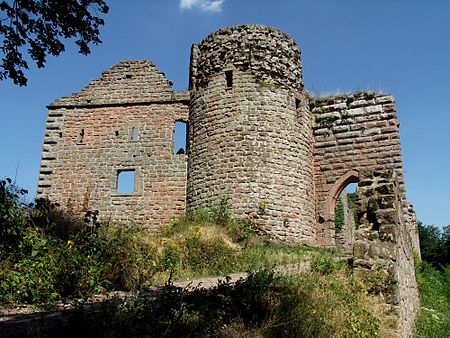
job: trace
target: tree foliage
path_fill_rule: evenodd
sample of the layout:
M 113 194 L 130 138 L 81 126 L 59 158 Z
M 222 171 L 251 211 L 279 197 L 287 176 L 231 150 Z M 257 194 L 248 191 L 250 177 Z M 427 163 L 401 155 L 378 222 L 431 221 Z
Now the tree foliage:
M 28 55 L 36 64 L 40 68 L 44 67 L 48 55 L 59 56 L 65 49 L 62 39 L 74 38 L 80 53 L 86 55 L 90 53 L 90 44 L 99 44 L 100 26 L 104 25 L 104 21 L 99 15 L 108 13 L 109 9 L 104 0 L 17 0 L 13 1 L 0 1 L 0 37 L 3 41 L 0 47 L 2 58 L 0 65 L 0 80 L 10 79 L 17 85 L 23 86 L 27 84 L 27 79 L 24 73 L 24 69 L 29 69 L 27 57 L 22 54 L 25 49 Z
M 434 225 L 423 225 L 420 221 L 418 225 L 421 254 L 423 260 L 431 264 L 436 268 L 440 268 L 446 265 L 450 264 L 450 225 L 446 226 L 442 230 Z
M 0 259 L 3 259 L 6 254 L 17 251 L 20 239 L 23 235 L 24 225 L 24 217 L 19 200 L 22 196 L 26 194 L 26 190 L 17 188 L 13 183 L 11 179 L 7 178 L 3 180 L 0 180 Z

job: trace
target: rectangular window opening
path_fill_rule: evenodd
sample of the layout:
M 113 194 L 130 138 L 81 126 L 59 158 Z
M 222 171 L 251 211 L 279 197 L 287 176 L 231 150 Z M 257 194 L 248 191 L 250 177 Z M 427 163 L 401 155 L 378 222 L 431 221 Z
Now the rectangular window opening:
M 233 85 L 233 72 L 231 71 L 225 71 L 226 83 L 227 88 L 231 88 Z
M 77 143 L 79 144 L 83 144 L 84 142 L 84 137 L 85 135 L 84 128 L 82 128 L 79 133 L 78 136 L 78 138 Z
M 297 110 L 300 106 L 301 102 L 297 97 L 295 100 L 295 107 Z
M 183 121 L 176 121 L 173 136 L 173 145 L 174 155 L 185 155 L 187 150 L 186 146 L 187 132 L 187 123 Z
M 136 173 L 134 169 L 128 169 L 124 170 L 118 170 L 117 175 L 117 192 L 121 194 L 131 194 L 135 192 L 135 179 Z

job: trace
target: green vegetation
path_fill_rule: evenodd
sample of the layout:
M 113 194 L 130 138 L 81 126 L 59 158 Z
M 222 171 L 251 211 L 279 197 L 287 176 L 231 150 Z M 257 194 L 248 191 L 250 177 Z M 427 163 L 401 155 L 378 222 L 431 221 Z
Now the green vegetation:
M 0 38 L 2 42 L 0 50 L 1 59 L 0 66 L 0 81 L 9 78 L 16 84 L 23 86 L 27 84 L 27 79 L 23 72 L 29 68 L 28 63 L 32 59 L 38 68 L 44 67 L 48 55 L 59 56 L 65 49 L 63 39 L 74 39 L 80 53 L 86 55 L 90 53 L 90 44 L 99 44 L 100 26 L 104 26 L 104 22 L 100 15 L 108 13 L 109 9 L 104 0 L 67 0 L 63 2 L 57 2 L 30 0 L 0 1 Z
M 446 337 L 450 331 L 450 226 L 444 227 L 442 231 L 438 227 L 431 225 L 424 225 L 419 222 L 419 233 L 422 262 L 418 264 L 416 271 L 417 280 L 419 289 L 421 307 L 416 328 L 418 337 L 429 337 L 431 338 Z
M 273 89 L 273 85 L 260 79 L 257 79 L 256 82 L 259 86 L 261 88 L 272 90 Z
M 450 264 L 450 225 L 446 226 L 442 230 L 433 225 L 423 225 L 420 221 L 418 226 L 420 242 L 420 246 L 422 259 L 438 269 L 443 270 L 443 267 Z
M 344 206 L 339 198 L 336 204 L 335 211 L 335 229 L 337 233 L 341 232 L 345 224 L 345 213 Z
M 320 116 L 316 118 L 316 123 L 322 128 L 326 128 L 330 130 L 334 125 L 337 120 L 339 120 L 339 117 L 332 115 L 328 116 Z
M 418 337 L 429 337 L 431 338 L 446 337 L 450 331 L 450 265 L 448 265 L 440 271 L 434 268 L 431 264 L 424 262 L 418 268 L 416 272 L 420 296 L 421 309 L 416 327 Z
M 107 319 L 72 323 L 71 328 L 82 328 L 83 332 L 101 332 L 106 336 L 141 336 L 143 331 L 148 337 L 176 337 L 199 336 L 236 337 L 373 337 L 378 335 L 381 313 L 376 304 L 376 298 L 367 295 L 361 282 L 354 277 L 350 269 L 340 266 L 324 272 L 319 269 L 291 277 L 277 276 L 270 270 L 265 269 L 258 272 L 251 272 L 248 277 L 232 284 L 227 281 L 219 283 L 216 287 L 206 290 L 199 287 L 191 291 L 175 287 L 170 282 L 165 285 L 162 292 L 152 301 L 146 300 L 139 294 L 118 301 L 110 306 Z
M 188 211 L 185 216 L 153 233 L 141 228 L 118 226 L 99 222 L 97 212 L 87 212 L 83 219 L 62 212 L 58 206 L 46 200 L 37 200 L 35 205 L 28 207 L 21 206 L 19 199 L 25 192 L 14 187 L 9 179 L 0 182 L 0 215 L 1 223 L 0 256 L 0 303 L 4 307 L 20 304 L 45 304 L 50 306 L 59 300 L 85 299 L 94 294 L 118 290 L 130 290 L 143 289 L 153 285 L 161 285 L 169 279 L 186 280 L 198 277 L 227 275 L 232 272 L 252 270 L 303 261 L 320 254 L 320 250 L 299 246 L 270 245 L 267 240 L 257 235 L 249 223 L 233 221 L 228 212 L 230 203 L 225 199 L 207 209 Z
M 150 332 L 149 336 L 168 336 L 207 335 L 214 331 L 216 336 L 239 337 L 249 336 L 362 337 L 382 336 L 386 321 L 380 294 L 385 283 L 381 277 L 375 280 L 360 280 L 346 263 L 338 259 L 339 252 L 335 250 L 282 245 L 270 242 L 256 231 L 252 224 L 232 219 L 229 214 L 229 202 L 226 198 L 208 208 L 188 211 L 184 217 L 153 232 L 141 228 L 120 226 L 99 222 L 97 211 L 88 211 L 82 219 L 63 212 L 58 206 L 47 200 L 37 200 L 33 206 L 23 206 L 19 201 L 25 191 L 17 188 L 8 179 L 0 181 L 0 298 L 1 308 L 25 304 L 51 307 L 60 300 L 71 301 L 87 298 L 94 294 L 120 290 L 133 291 L 124 299 L 117 299 L 96 315 L 98 320 L 86 319 L 82 316 L 69 317 L 72 324 L 67 335 L 101 332 L 108 336 L 139 335 L 143 332 Z M 443 337 L 450 329 L 450 268 L 438 252 L 448 252 L 448 227 L 441 232 L 430 226 L 420 226 L 422 256 L 425 261 L 419 264 L 417 274 L 421 300 L 421 310 L 417 325 L 417 337 Z M 248 278 L 242 279 L 235 284 L 223 282 L 213 288 L 188 290 L 175 287 L 172 280 L 186 280 L 206 276 L 222 276 L 239 271 L 251 271 Z M 289 276 L 275 275 L 272 267 L 309 261 L 311 267 Z M 153 285 L 165 285 L 150 301 L 141 293 Z M 266 203 L 260 202 L 257 207 L 262 213 Z M 354 205 L 354 196 L 349 195 L 349 204 Z M 86 331 L 77 333 L 75 327 Z

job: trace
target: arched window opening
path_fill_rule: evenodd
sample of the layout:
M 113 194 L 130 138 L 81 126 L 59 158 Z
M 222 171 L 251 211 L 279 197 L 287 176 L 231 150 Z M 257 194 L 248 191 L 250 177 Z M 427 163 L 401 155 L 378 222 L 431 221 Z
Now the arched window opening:
M 186 154 L 187 128 L 187 123 L 183 121 L 176 121 L 173 136 L 173 142 L 174 148 L 173 146 L 174 155 L 184 155 Z

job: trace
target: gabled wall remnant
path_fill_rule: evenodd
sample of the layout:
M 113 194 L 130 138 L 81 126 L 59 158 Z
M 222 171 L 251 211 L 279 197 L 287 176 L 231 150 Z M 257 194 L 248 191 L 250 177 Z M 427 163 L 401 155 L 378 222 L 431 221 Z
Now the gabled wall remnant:
M 172 139 L 176 120 L 187 121 L 189 96 L 187 93 L 174 93 L 170 84 L 151 62 L 145 61 L 127 61 L 114 66 L 108 71 L 103 73 L 102 78 L 93 81 L 79 93 L 55 101 L 49 107 L 38 188 L 38 197 L 47 196 L 67 209 L 76 211 L 91 209 L 99 210 L 102 218 L 154 227 L 164 224 L 184 211 L 185 201 L 186 167 L 184 156 L 174 155 Z M 118 177 L 121 171 L 135 171 L 134 191 L 129 194 L 122 194 L 117 191 Z
M 38 187 L 38 197 L 47 197 L 69 210 L 77 212 L 90 209 L 99 210 L 103 219 L 157 227 L 180 215 L 187 208 L 207 207 L 225 198 L 231 199 L 231 213 L 234 217 L 247 219 L 257 225 L 260 231 L 277 240 L 289 242 L 303 242 L 311 245 L 334 246 L 344 238 L 336 238 L 334 213 L 338 197 L 349 183 L 360 183 L 363 194 L 373 190 L 389 188 L 387 192 L 379 191 L 378 212 L 366 209 L 366 220 L 356 232 L 355 264 L 371 272 L 377 263 L 392 280 L 395 291 L 385 294 L 387 302 L 399 307 L 401 320 L 399 332 L 410 332 L 417 303 L 402 303 L 407 295 L 415 298 L 411 260 L 412 251 L 419 253 L 418 233 L 414 213 L 407 201 L 397 117 L 394 98 L 390 95 L 367 92 L 323 98 L 313 98 L 304 90 L 300 49 L 292 38 L 279 30 L 260 25 L 240 25 L 219 30 L 191 48 L 189 92 L 174 93 L 170 82 L 148 61 L 128 61 L 117 64 L 78 93 L 57 100 L 49 106 Z M 176 121 L 187 122 L 187 149 L 174 149 L 173 134 Z M 392 171 L 396 182 L 378 186 L 380 176 L 364 176 L 366 171 Z M 127 173 L 134 179 L 128 193 L 117 192 L 120 173 Z M 345 238 L 347 249 L 351 249 L 353 234 Z

